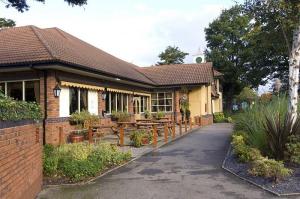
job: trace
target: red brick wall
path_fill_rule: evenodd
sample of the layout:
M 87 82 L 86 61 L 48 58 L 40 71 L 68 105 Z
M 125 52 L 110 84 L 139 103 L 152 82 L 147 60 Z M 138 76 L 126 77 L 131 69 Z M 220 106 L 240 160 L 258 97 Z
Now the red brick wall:
M 201 126 L 205 126 L 213 124 L 213 115 L 207 115 L 205 116 L 201 116 L 200 121 Z
M 0 199 L 31 199 L 35 198 L 40 191 L 42 186 L 42 139 L 41 141 L 42 131 L 41 127 L 34 124 L 27 124 L 27 125 L 9 128 L 0 129 L 0 151 L 1 149 L 0 158 Z M 36 137 L 36 128 L 39 128 L 39 135 L 40 136 Z

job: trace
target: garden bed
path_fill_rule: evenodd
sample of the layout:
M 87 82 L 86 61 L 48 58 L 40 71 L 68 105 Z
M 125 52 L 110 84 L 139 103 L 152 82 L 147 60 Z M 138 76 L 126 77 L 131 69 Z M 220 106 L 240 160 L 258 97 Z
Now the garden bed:
M 299 194 L 300 196 L 300 169 L 299 167 L 295 167 L 291 165 L 286 165 L 286 167 L 292 169 L 293 171 L 292 175 L 289 177 L 277 183 L 276 183 L 271 179 L 269 179 L 257 176 L 249 175 L 248 170 L 250 167 L 250 163 L 242 163 L 238 161 L 238 157 L 233 153 L 232 147 L 231 146 L 226 156 L 223 164 L 223 168 L 243 179 L 247 180 L 247 181 L 273 193 L 273 194 L 280 195 L 290 195 Z

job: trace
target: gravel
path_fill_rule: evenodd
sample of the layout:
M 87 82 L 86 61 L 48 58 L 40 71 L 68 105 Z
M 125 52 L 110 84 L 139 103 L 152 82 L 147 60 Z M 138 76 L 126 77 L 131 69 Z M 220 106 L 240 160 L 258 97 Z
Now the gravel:
M 231 147 L 230 147 L 229 151 L 225 159 L 223 167 L 227 169 L 241 177 L 257 184 L 278 194 L 300 194 L 300 169 L 299 167 L 295 167 L 289 166 L 287 167 L 293 170 L 293 174 L 289 177 L 277 183 L 277 184 L 270 179 L 257 176 L 253 176 L 248 173 L 248 170 L 250 167 L 249 163 L 240 163 L 237 158 L 234 154 Z

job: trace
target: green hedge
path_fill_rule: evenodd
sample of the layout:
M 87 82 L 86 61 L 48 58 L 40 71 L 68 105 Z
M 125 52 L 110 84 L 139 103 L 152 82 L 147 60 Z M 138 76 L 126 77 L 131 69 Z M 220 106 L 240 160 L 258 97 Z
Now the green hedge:
M 16 101 L 11 98 L 5 97 L 0 91 L 0 121 L 9 121 L 30 120 L 37 120 L 41 119 L 42 115 L 39 105 L 33 102 Z
M 131 152 L 122 152 L 114 145 L 107 143 L 103 143 L 94 145 L 85 143 L 78 143 L 74 144 L 67 144 L 57 147 L 50 145 L 44 145 L 43 162 L 43 171 L 46 176 L 51 177 L 65 177 L 73 181 L 78 181 L 83 180 L 90 177 L 95 176 L 105 169 L 113 166 L 122 164 L 123 162 L 128 161 L 131 157 Z

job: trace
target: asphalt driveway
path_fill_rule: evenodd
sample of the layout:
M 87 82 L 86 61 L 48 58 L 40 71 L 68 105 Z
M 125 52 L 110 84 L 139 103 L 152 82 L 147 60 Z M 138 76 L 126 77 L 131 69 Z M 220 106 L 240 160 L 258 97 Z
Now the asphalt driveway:
M 215 124 L 196 131 L 172 143 L 125 166 L 103 177 L 98 179 L 92 184 L 76 186 L 64 186 L 45 189 L 40 193 L 39 198 L 60 199 L 90 199 L 94 198 L 105 199 L 148 199 L 152 198 L 169 199 L 193 199 L 227 199 L 240 199 L 245 198 L 258 199 L 275 198 L 274 196 L 233 176 L 222 169 L 221 165 L 228 148 L 229 140 L 229 136 L 231 132 L 231 124 Z

